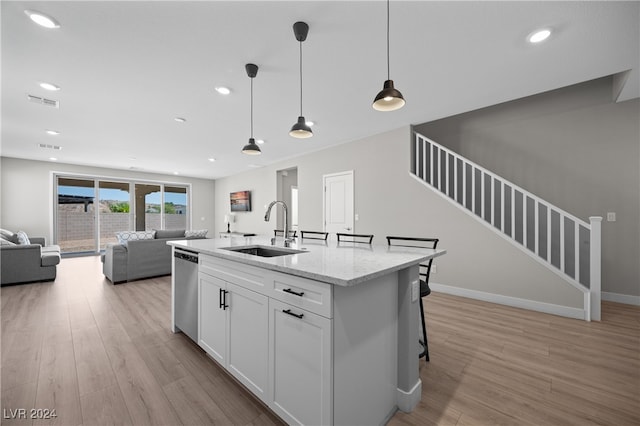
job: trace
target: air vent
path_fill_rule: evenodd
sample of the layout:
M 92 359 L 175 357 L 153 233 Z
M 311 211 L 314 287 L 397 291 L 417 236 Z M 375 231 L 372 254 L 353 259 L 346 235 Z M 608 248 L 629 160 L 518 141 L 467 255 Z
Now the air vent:
M 38 146 L 43 149 L 61 150 L 62 148 L 61 146 L 46 144 L 39 143 Z
M 39 104 L 56 108 L 59 108 L 59 101 L 44 98 L 33 95 L 27 95 L 29 101 L 35 103 Z

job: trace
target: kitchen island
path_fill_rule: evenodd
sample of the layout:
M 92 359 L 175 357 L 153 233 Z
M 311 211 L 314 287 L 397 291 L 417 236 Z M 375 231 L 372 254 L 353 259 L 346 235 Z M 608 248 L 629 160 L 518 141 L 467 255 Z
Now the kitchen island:
M 253 237 L 171 241 L 172 247 L 198 254 L 197 343 L 217 362 L 289 424 L 383 424 L 399 409 L 409 413 L 420 400 L 421 386 L 418 369 L 419 301 L 419 263 L 445 253 L 438 250 L 305 240 L 285 249 L 280 238 L 272 248 L 269 238 Z M 182 284 L 174 272 L 172 279 L 172 297 Z M 175 324 L 176 306 L 172 303 L 172 327 L 174 332 L 181 331 Z

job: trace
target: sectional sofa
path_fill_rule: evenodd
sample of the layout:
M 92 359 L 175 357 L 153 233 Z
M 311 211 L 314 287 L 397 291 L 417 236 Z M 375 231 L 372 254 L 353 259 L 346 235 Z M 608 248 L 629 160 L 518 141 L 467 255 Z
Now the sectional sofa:
M 108 244 L 102 257 L 103 267 L 103 273 L 108 280 L 115 284 L 139 279 L 171 274 L 171 246 L 167 245 L 167 241 L 185 239 L 206 238 L 206 230 L 193 231 L 177 230 L 158 230 L 152 231 L 117 233 L 120 242 L 116 244 Z

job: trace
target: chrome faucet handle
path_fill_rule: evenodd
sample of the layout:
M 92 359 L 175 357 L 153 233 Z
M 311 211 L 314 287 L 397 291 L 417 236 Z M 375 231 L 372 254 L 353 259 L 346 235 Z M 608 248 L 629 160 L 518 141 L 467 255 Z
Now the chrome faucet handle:
M 287 237 L 284 241 L 284 247 L 289 248 L 291 244 L 292 241 L 293 243 L 293 240 L 288 238 Z
M 275 246 L 276 240 L 275 236 L 274 238 L 273 236 L 270 241 L 272 246 Z

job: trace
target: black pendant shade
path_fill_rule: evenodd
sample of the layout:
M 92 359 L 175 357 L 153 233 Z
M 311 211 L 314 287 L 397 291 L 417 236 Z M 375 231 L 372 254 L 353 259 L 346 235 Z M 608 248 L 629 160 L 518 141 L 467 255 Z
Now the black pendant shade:
M 401 92 L 394 88 L 393 80 L 387 80 L 384 82 L 383 89 L 377 95 L 373 103 L 373 108 L 379 111 L 392 111 L 400 108 L 406 104 Z
M 253 155 L 260 155 L 261 151 L 259 147 L 256 143 L 254 138 L 250 138 L 248 144 L 243 147 L 242 151 L 244 154 Z
M 292 127 L 289 133 L 290 136 L 297 138 L 308 138 L 313 136 L 313 133 L 311 129 L 306 123 L 306 121 L 302 113 L 303 87 L 302 80 L 302 42 L 306 40 L 309 30 L 309 26 L 304 22 L 298 22 L 294 23 L 293 27 L 295 38 L 300 44 L 300 114 L 296 123 Z
M 405 105 L 405 101 L 403 96 L 394 86 L 393 80 L 390 79 L 390 57 L 389 53 L 390 47 L 389 37 L 390 32 L 389 27 L 390 27 L 389 20 L 389 0 L 387 0 L 387 59 L 387 79 L 383 85 L 383 90 L 378 93 L 374 100 L 372 106 L 375 110 L 382 111 L 391 111 L 399 109 Z
M 261 150 L 254 140 L 253 135 L 253 80 L 256 76 L 258 71 L 258 66 L 254 64 L 246 64 L 245 67 L 247 74 L 251 80 L 251 109 L 250 117 L 251 127 L 251 135 L 248 144 L 243 147 L 242 152 L 249 155 L 261 155 Z
M 289 132 L 290 136 L 298 138 L 308 138 L 313 136 L 311 128 L 306 124 L 306 120 L 303 116 L 299 116 L 297 123 L 294 124 Z

